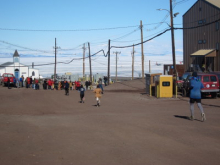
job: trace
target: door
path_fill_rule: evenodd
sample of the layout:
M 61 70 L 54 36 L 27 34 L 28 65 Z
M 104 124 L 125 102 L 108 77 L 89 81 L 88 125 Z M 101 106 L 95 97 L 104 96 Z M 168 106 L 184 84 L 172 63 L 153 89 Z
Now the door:
M 15 77 L 18 81 L 19 79 L 19 71 L 15 71 Z

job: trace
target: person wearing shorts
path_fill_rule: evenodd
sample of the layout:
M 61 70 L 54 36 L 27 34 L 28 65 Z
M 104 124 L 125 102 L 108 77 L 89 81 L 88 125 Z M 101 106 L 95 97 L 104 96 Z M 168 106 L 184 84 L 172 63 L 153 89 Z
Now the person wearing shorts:
M 197 77 L 197 72 L 193 72 L 192 76 L 193 76 L 191 80 L 190 81 L 190 110 L 191 114 L 190 119 L 193 120 L 194 120 L 194 103 L 196 102 L 198 106 L 198 107 L 200 110 L 203 123 L 206 119 L 205 115 L 201 102 L 201 89 L 205 87 L 203 85 L 202 83 Z
M 95 97 L 97 102 L 97 107 L 101 106 L 100 105 L 100 100 L 102 92 L 102 91 L 99 85 L 97 85 L 97 87 L 93 92 L 95 93 Z

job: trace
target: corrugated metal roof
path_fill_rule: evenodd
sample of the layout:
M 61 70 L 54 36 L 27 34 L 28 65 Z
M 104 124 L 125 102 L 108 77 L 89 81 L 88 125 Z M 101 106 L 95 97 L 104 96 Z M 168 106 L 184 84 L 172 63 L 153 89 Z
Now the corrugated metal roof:
M 220 8 L 220 0 L 205 0 L 208 2 L 214 5 L 214 6 L 218 6 L 216 7 Z
M 200 50 L 199 50 L 190 55 L 191 56 L 204 56 L 215 57 L 216 55 L 216 50 L 214 49 L 202 49 Z

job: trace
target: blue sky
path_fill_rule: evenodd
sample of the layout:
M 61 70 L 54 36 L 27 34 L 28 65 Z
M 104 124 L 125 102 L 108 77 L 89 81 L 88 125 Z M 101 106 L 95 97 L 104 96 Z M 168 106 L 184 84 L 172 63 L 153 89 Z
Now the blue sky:
M 63 56 L 71 58 L 82 57 L 82 44 L 90 41 L 91 49 L 91 54 L 103 49 L 107 51 L 108 40 L 111 39 L 111 46 L 125 46 L 135 44 L 140 42 L 140 20 L 142 20 L 143 26 L 144 41 L 167 29 L 170 22 L 170 17 L 164 18 L 169 13 L 165 10 L 161 11 L 155 10 L 160 8 L 169 10 L 169 0 L 91 0 L 16 0 L 0 0 L 0 58 L 11 57 L 15 49 L 24 57 L 31 57 L 42 58 L 48 56 L 54 56 L 54 51 L 55 37 L 57 40 L 57 45 L 61 48 L 58 52 L 58 57 L 61 62 Z M 150 56 L 158 56 L 171 55 L 171 37 L 170 30 L 161 36 L 151 41 L 144 44 L 144 51 L 146 60 Z M 174 7 L 173 13 L 179 12 L 180 13 L 174 20 L 175 27 L 182 27 L 182 16 L 197 0 L 176 0 L 172 2 Z M 178 29 L 175 33 L 176 52 L 177 56 L 182 56 L 182 31 Z M 131 57 L 132 48 L 124 49 L 111 49 L 111 55 L 115 51 L 121 51 L 121 56 Z M 136 57 L 140 56 L 141 48 L 139 46 L 135 47 Z M 101 57 L 102 63 L 107 61 L 107 58 Z M 44 53 L 38 50 L 46 51 L 48 53 Z M 30 59 L 30 64 L 34 61 Z M 162 25 L 158 24 L 163 21 Z M 171 56 L 170 62 L 172 62 Z

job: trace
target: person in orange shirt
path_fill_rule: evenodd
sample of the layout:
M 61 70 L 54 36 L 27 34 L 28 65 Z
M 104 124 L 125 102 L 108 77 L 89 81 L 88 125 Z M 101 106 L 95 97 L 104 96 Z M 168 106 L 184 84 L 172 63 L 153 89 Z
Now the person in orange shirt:
M 101 96 L 102 92 L 102 91 L 99 85 L 97 85 L 97 87 L 93 92 L 95 93 L 95 97 L 97 102 L 97 107 L 101 106 L 100 105 L 100 99 L 102 95 Z

